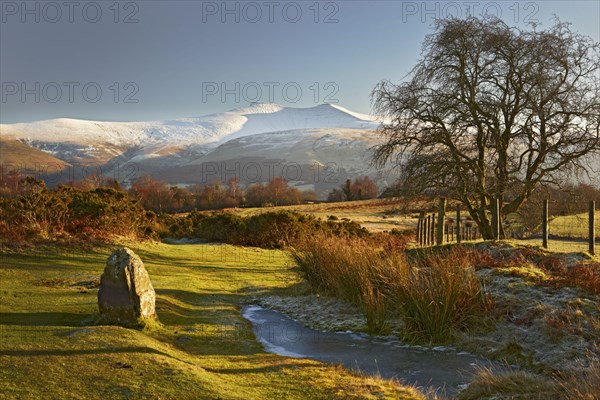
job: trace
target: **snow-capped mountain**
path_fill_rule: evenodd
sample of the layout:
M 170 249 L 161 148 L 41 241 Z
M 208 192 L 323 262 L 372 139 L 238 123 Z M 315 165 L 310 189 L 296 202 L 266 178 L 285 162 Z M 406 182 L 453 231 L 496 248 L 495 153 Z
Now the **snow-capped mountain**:
M 143 122 L 124 122 L 92 121 L 61 118 L 36 122 L 0 125 L 2 140 L 16 140 L 43 151 L 67 163 L 100 166 L 105 173 L 128 163 L 135 163 L 137 174 L 147 173 L 172 183 L 189 184 L 203 180 L 198 177 L 208 162 L 219 169 L 219 162 L 229 175 L 236 169 L 249 163 L 267 163 L 271 169 L 274 162 L 284 165 L 294 163 L 301 169 L 320 168 L 336 168 L 340 179 L 366 174 L 374 176 L 375 172 L 370 166 L 369 148 L 378 143 L 379 137 L 373 133 L 379 123 L 375 117 L 350 111 L 337 105 L 325 104 L 307 108 L 293 108 L 267 103 L 259 103 L 230 111 L 193 118 Z M 295 179 L 298 186 L 312 185 L 327 190 L 334 183 L 312 182 L 308 176 Z M 211 179 L 220 179 L 218 170 Z
M 1 125 L 2 135 L 32 142 L 59 143 L 66 143 L 88 145 L 96 143 L 124 147 L 163 144 L 192 145 L 207 144 L 260 133 L 315 128 L 348 128 L 367 129 L 376 127 L 375 118 L 367 115 L 359 114 L 331 104 L 325 104 L 309 108 L 288 108 L 269 103 L 259 103 L 246 107 L 222 113 L 212 114 L 196 118 L 186 118 L 170 120 L 141 122 L 121 122 L 95 121 L 61 118 L 27 123 L 7 124 Z

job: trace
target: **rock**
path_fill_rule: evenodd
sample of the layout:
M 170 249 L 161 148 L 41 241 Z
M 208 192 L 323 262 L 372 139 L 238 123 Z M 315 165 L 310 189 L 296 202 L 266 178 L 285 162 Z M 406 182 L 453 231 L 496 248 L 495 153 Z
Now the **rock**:
M 99 309 L 103 322 L 128 326 L 143 324 L 148 321 L 157 320 L 155 308 L 155 292 L 142 261 L 134 252 L 124 247 L 113 252 L 108 259 L 103 273 L 101 277 L 98 298 Z

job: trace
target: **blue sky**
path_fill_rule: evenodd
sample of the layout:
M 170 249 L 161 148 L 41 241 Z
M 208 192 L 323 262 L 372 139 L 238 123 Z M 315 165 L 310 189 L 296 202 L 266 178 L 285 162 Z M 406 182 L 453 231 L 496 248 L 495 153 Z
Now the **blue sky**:
M 2 1 L 0 21 L 0 79 L 2 83 L 0 122 L 11 123 L 61 117 L 104 120 L 150 120 L 197 116 L 246 106 L 252 101 L 272 101 L 286 106 L 307 107 L 330 101 L 359 112 L 370 112 L 370 92 L 380 79 L 401 80 L 418 59 L 422 40 L 431 30 L 434 18 L 471 12 L 478 16 L 484 11 L 499 16 L 511 25 L 523 25 L 526 20 L 536 20 L 544 26 L 551 25 L 553 15 L 572 23 L 575 30 L 600 40 L 600 2 L 596 1 L 489 1 L 426 2 L 386 1 L 243 1 L 215 2 L 185 1 L 79 2 L 68 7 L 64 2 Z

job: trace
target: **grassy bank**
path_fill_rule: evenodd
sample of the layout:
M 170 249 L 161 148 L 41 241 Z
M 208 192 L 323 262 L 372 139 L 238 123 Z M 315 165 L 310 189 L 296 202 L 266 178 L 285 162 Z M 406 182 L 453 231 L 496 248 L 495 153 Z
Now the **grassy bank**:
M 428 344 L 446 344 L 522 369 L 502 372 L 484 369 L 458 398 L 469 399 L 556 398 L 561 399 L 596 399 L 600 389 L 599 360 L 600 338 L 600 266 L 598 259 L 584 253 L 559 254 L 505 242 L 485 242 L 457 247 L 452 245 L 403 251 L 374 248 L 359 240 L 318 237 L 308 241 L 292 254 L 302 273 L 317 295 L 321 293 L 352 303 L 357 313 L 363 314 L 367 324 L 357 324 L 353 317 L 346 320 L 356 329 L 378 334 L 387 334 L 385 326 L 393 323 L 402 339 Z M 318 313 L 295 305 L 292 301 L 273 298 L 266 303 L 301 320 L 303 315 L 311 314 L 309 321 L 319 320 Z M 335 320 L 335 324 L 344 326 L 345 320 Z M 324 309 L 323 314 L 336 314 Z
M 183 399 L 187 398 L 250 399 L 281 398 L 291 399 L 322 398 L 424 398 L 417 392 L 392 382 L 357 376 L 342 368 L 307 360 L 286 358 L 264 352 L 254 337 L 250 324 L 239 315 L 240 303 L 256 295 L 291 295 L 303 293 L 303 286 L 289 266 L 291 262 L 285 252 L 218 245 L 181 245 L 146 244 L 129 246 L 144 260 L 157 294 L 157 311 L 163 327 L 148 331 L 139 331 L 110 326 L 96 326 L 91 323 L 97 311 L 97 282 L 112 247 L 68 250 L 50 247 L 29 249 L 26 253 L 6 252 L 0 255 L 0 374 L 1 398 L 144 398 Z

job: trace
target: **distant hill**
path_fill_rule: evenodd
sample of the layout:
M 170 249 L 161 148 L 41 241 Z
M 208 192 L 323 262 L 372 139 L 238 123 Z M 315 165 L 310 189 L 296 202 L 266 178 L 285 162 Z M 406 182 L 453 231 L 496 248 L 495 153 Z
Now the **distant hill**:
M 1 173 L 5 174 L 11 171 L 18 171 L 24 174 L 45 177 L 49 174 L 59 173 L 67 170 L 70 164 L 45 152 L 14 139 L 8 139 L 0 138 L 0 165 L 2 169 Z
M 28 123 L 0 125 L 3 141 L 13 144 L 5 149 L 12 163 L 30 164 L 38 161 L 27 153 L 47 156 L 49 160 L 57 160 L 67 165 L 95 167 L 105 175 L 116 178 L 126 184 L 140 175 L 148 174 L 173 184 L 207 183 L 216 180 L 226 180 L 235 174 L 245 183 L 269 180 L 274 175 L 283 175 L 293 185 L 306 189 L 315 189 L 322 198 L 334 187 L 341 185 L 345 179 L 368 175 L 382 187 L 388 184 L 384 174 L 371 166 L 369 149 L 381 140 L 375 133 L 378 123 L 375 117 L 357 113 L 335 105 L 325 104 L 307 108 L 291 108 L 269 103 L 258 103 L 247 107 L 201 117 L 159 121 L 131 122 L 91 121 L 62 118 Z

